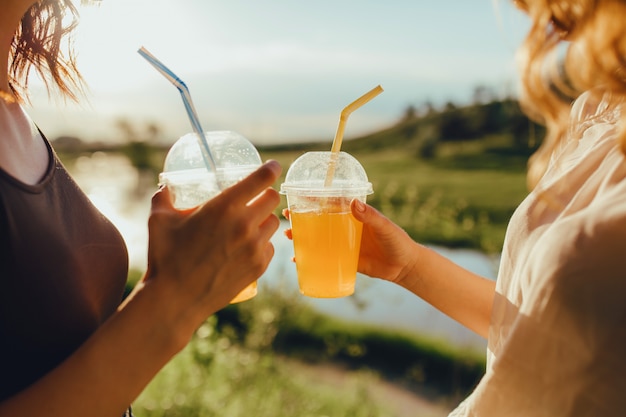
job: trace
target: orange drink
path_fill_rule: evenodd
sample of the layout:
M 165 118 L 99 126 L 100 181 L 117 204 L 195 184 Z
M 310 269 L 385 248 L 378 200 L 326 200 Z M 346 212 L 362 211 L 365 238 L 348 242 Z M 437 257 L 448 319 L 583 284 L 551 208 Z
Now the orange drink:
M 362 229 L 362 223 L 356 220 L 351 214 L 348 201 L 347 210 L 341 210 L 341 206 L 333 206 L 317 211 L 300 212 L 296 211 L 290 212 L 293 235 L 295 258 L 300 292 L 305 295 L 313 297 L 341 297 L 351 295 L 354 291 Z
M 351 155 L 340 150 L 347 118 L 354 111 L 382 92 L 382 87 L 377 86 L 351 103 L 342 110 L 340 120 L 330 152 L 307 152 L 296 159 L 291 165 L 281 186 L 281 193 L 286 194 L 291 220 L 291 232 L 293 240 L 297 273 L 301 293 L 313 297 L 340 297 L 351 295 L 354 291 L 362 231 L 362 224 L 351 215 L 350 202 L 356 198 L 365 203 L 366 196 L 373 193 L 372 186 L 362 165 Z
M 281 193 L 286 195 L 289 209 L 296 267 L 300 291 L 303 295 L 320 298 L 334 298 L 348 296 L 354 293 L 361 242 L 363 224 L 355 219 L 351 212 L 351 203 L 355 198 L 365 203 L 367 195 L 373 193 L 372 185 L 368 180 L 364 169 L 355 158 L 344 152 L 307 152 L 295 160 L 291 165 L 281 186 Z M 332 182 L 327 181 L 327 172 L 333 164 Z

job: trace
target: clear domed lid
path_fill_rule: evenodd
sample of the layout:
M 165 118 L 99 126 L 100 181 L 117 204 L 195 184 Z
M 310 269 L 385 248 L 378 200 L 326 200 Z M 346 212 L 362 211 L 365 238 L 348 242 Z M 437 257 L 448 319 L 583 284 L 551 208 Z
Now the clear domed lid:
M 213 157 L 218 169 L 246 166 L 258 166 L 262 163 L 259 153 L 251 142 L 240 134 L 230 131 L 213 131 L 205 133 Z M 204 168 L 205 165 L 196 133 L 189 133 L 178 140 L 169 150 L 165 160 L 163 172 L 168 172 Z
M 222 183 L 232 183 L 242 178 L 261 165 L 261 159 L 259 153 L 250 141 L 238 133 L 231 131 L 211 131 L 205 133 L 206 138 L 216 165 L 218 180 Z M 163 171 L 160 175 L 160 182 L 174 181 L 178 178 L 194 176 L 208 176 L 215 177 L 213 173 L 208 171 L 204 161 L 196 133 L 189 133 L 178 139 L 168 152 L 165 159 Z
M 353 156 L 343 151 L 333 156 L 330 151 L 324 152 L 307 152 L 294 161 L 290 166 L 280 190 L 282 194 L 345 196 L 362 196 L 372 194 L 373 188 L 362 165 Z M 326 184 L 326 179 L 332 163 L 332 181 L 330 185 Z

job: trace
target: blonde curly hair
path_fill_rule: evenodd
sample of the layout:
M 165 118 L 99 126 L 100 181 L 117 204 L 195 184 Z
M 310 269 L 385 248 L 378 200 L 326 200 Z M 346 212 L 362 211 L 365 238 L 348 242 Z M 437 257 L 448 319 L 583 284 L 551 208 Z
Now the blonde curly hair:
M 520 101 L 528 116 L 546 126 L 547 133 L 539 149 L 529 160 L 528 183 L 532 189 L 544 173 L 551 154 L 555 148 L 564 138 L 568 125 L 571 101 L 564 99 L 563 89 L 555 88 L 555 83 L 565 88 L 572 99 L 579 93 L 594 89 L 601 89 L 611 93 L 612 105 L 622 102 L 626 96 L 626 0 L 514 0 L 515 4 L 530 16 L 531 27 L 519 50 L 518 57 L 521 71 L 522 93 Z M 546 68 L 562 65 L 561 69 L 553 72 L 559 73 L 561 79 L 556 82 L 546 82 Z M 622 126 L 618 133 L 622 151 L 626 154 L 626 130 Z M 560 46 L 565 43 L 569 45 L 562 61 L 558 63 L 556 56 Z M 624 109 L 621 115 L 626 116 Z
M 76 66 L 75 57 L 70 42 L 65 52 L 62 47 L 62 39 L 73 30 L 78 21 L 78 12 L 70 0 L 41 0 L 30 7 L 23 17 L 14 35 L 12 42 L 12 52 L 9 64 L 9 80 L 12 93 L 19 99 L 27 98 L 28 78 L 32 67 L 40 74 L 48 89 L 54 84 L 63 95 L 74 100 L 78 99 L 76 93 L 82 89 L 82 78 Z

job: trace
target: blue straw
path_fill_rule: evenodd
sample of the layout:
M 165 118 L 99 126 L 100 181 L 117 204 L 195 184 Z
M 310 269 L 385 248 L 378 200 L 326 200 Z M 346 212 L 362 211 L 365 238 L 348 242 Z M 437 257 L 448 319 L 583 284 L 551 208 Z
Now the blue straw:
M 179 78 L 167 67 L 143 47 L 136 51 L 151 64 L 173 84 L 174 84 L 181 94 L 184 105 L 192 125 L 194 131 L 197 135 L 205 164 L 208 170 L 216 173 L 216 165 L 206 138 L 193 104 L 189 91 L 185 83 Z

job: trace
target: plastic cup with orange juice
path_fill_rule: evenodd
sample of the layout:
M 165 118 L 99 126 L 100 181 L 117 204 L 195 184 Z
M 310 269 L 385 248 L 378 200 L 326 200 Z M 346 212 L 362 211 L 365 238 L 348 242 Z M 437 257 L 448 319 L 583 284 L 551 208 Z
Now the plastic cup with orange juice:
M 373 192 L 372 187 L 362 166 L 354 157 L 340 150 L 347 120 L 351 113 L 371 100 L 383 91 L 382 86 L 377 86 L 352 102 L 341 111 L 339 123 L 330 152 L 307 152 L 291 164 L 280 192 L 286 194 L 290 216 L 291 228 L 300 293 L 311 297 L 332 298 L 347 296 L 354 292 L 363 225 L 352 216 L 349 203 L 356 198 L 365 203 L 366 196 Z
M 327 152 L 307 152 L 292 163 L 281 186 L 281 193 L 286 195 L 289 210 L 297 273 L 300 292 L 306 296 L 322 298 L 334 298 L 347 296 L 354 293 L 362 230 L 362 224 L 351 215 L 350 203 L 355 198 L 365 202 L 367 196 L 373 192 L 372 187 L 362 166 L 354 157 L 344 152 L 335 153 Z M 332 183 L 327 185 L 326 180 L 329 166 L 335 164 Z
M 188 134 L 177 140 L 168 152 L 165 160 L 163 172 L 159 173 L 159 183 L 167 185 L 170 192 L 173 205 L 178 209 L 187 209 L 196 207 L 216 196 L 224 189 L 236 183 L 257 169 L 261 164 L 260 154 L 249 140 L 237 133 L 230 131 L 211 131 L 204 134 L 210 148 L 215 167 L 214 171 L 208 170 L 203 157 L 199 142 L 195 133 Z M 257 295 L 257 285 L 255 281 L 239 293 L 230 303 L 234 303 L 247 300 Z

